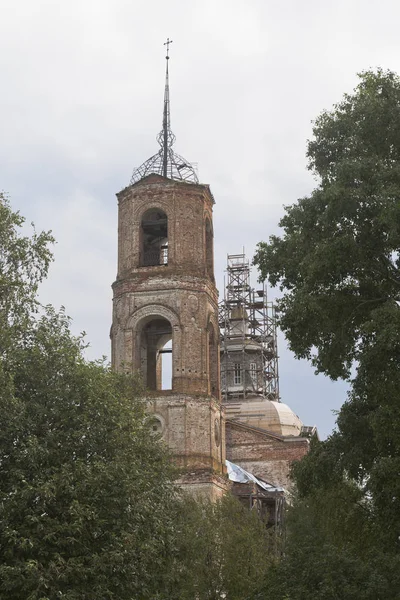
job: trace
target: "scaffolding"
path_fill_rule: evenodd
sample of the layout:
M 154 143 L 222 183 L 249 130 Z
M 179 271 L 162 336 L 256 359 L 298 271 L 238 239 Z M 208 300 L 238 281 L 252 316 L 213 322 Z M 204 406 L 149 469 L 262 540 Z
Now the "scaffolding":
M 225 287 L 223 300 L 219 306 L 219 322 L 221 333 L 221 384 L 223 399 L 227 402 L 258 396 L 265 399 L 279 402 L 279 386 L 276 311 L 274 304 L 268 300 L 265 285 L 256 290 L 250 286 L 250 264 L 244 253 L 227 256 L 227 281 Z

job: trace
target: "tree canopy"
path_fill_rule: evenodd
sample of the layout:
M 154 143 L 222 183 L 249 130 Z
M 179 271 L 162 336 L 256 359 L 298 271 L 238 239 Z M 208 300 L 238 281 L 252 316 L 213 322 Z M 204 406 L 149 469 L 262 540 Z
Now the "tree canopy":
M 320 183 L 311 195 L 286 208 L 286 213 L 279 223 L 284 232 L 283 236 L 272 236 L 269 242 L 259 243 L 254 260 L 263 278 L 268 278 L 272 285 L 279 285 L 284 294 L 279 304 L 282 315 L 280 324 L 287 336 L 292 349 L 299 358 L 311 358 L 317 369 L 333 378 L 349 377 L 352 364 L 360 358 L 360 354 L 371 335 L 371 323 L 380 328 L 380 319 L 392 318 L 396 313 L 400 297 L 399 250 L 400 240 L 400 80 L 393 72 L 368 71 L 360 74 L 360 82 L 353 95 L 348 95 L 330 111 L 323 112 L 315 121 L 313 131 L 314 137 L 308 144 L 309 168 Z
M 173 536 L 176 494 L 169 458 L 161 447 L 151 436 L 136 382 L 129 377 L 114 373 L 100 363 L 89 363 L 83 360 L 79 341 L 70 336 L 67 319 L 50 309 L 31 330 L 21 346 L 14 351 L 11 365 L 4 365 L 0 374 L 7 384 L 0 393 L 2 424 L 0 436 L 1 458 L 0 490 L 1 498 L 0 546 L 1 550 L 0 593 L 2 598 L 88 598 L 154 598 L 164 570 L 156 571 L 153 564 L 162 564 Z
M 296 357 L 310 359 L 318 371 L 331 377 L 349 379 L 350 391 L 337 417 L 337 429 L 326 441 L 314 443 L 308 456 L 294 466 L 293 475 L 297 485 L 298 497 L 292 512 L 285 558 L 271 576 L 265 590 L 277 589 L 277 598 L 354 598 L 376 599 L 399 598 L 400 546 L 400 397 L 400 80 L 395 73 L 379 70 L 361 73 L 358 86 L 330 111 L 324 111 L 315 121 L 312 140 L 308 144 L 309 165 L 319 184 L 310 195 L 287 207 L 280 223 L 284 233 L 259 244 L 254 260 L 260 269 L 261 277 L 278 286 L 283 294 L 279 302 L 281 326 Z M 268 598 L 265 591 L 257 597 Z
M 276 540 L 274 530 L 266 528 L 266 522 L 262 520 L 256 511 L 250 511 L 231 495 L 227 495 L 215 503 L 205 500 L 185 499 L 177 523 L 178 528 L 181 534 L 177 552 L 170 570 L 176 574 L 176 578 L 169 589 L 165 589 L 165 597 L 169 600 L 221 600 L 243 600 L 260 587 L 265 576 L 269 569 L 276 561 Z
M 30 315 L 38 308 L 37 292 L 40 282 L 46 277 L 52 257 L 50 245 L 54 240 L 50 232 L 42 232 L 38 235 L 34 229 L 32 237 L 21 235 L 20 231 L 26 220 L 17 212 L 12 211 L 6 194 L 0 193 L 0 333 L 0 358 L 9 346 L 14 344 L 17 337 L 22 335 L 27 328 Z
M 69 318 L 49 307 L 38 313 L 37 286 L 45 275 L 52 257 L 49 245 L 52 241 L 50 233 L 35 234 L 30 238 L 21 233 L 22 217 L 13 211 L 3 196 L 0 200 L 0 301 L 0 415 L 0 598 L 40 600 L 59 598 L 156 598 L 163 586 L 162 581 L 168 574 L 162 567 L 176 537 L 174 523 L 179 504 L 171 462 L 164 448 L 152 437 L 142 398 L 141 388 L 137 379 L 113 372 L 101 362 L 87 362 L 82 355 L 83 340 L 70 335 Z

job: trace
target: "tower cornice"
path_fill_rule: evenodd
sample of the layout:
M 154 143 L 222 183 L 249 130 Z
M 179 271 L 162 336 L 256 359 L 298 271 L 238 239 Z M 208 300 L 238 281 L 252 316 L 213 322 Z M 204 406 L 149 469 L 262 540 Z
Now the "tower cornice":
M 146 175 L 141 179 L 124 188 L 119 192 L 116 195 L 119 201 L 127 197 L 130 197 L 130 193 L 140 187 L 145 185 L 149 186 L 162 184 L 164 189 L 169 183 L 172 186 L 179 186 L 179 189 L 182 189 L 182 186 L 186 186 L 191 195 L 197 188 L 200 194 L 208 194 L 212 203 L 215 204 L 215 200 L 209 184 L 199 183 L 190 183 L 186 181 L 176 180 L 155 173 L 151 173 Z

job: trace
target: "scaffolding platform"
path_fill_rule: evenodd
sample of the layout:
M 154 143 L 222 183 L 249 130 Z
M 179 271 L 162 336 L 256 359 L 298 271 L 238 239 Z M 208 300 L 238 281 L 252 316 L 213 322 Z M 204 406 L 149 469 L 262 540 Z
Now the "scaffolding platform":
M 279 402 L 279 386 L 276 313 L 274 304 L 268 301 L 265 287 L 255 290 L 251 287 L 249 261 L 244 254 L 227 255 L 227 282 L 224 292 L 224 298 L 219 306 L 219 321 L 221 332 L 221 385 L 224 402 L 231 403 L 249 397 L 260 396 L 266 399 Z

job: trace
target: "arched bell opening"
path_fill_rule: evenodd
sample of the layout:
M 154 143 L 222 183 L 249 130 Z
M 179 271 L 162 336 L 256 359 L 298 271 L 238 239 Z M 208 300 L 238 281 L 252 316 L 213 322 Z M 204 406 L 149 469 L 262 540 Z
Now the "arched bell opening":
M 153 208 L 146 211 L 143 215 L 141 220 L 140 243 L 140 266 L 147 266 L 168 265 L 168 218 L 165 212 L 157 208 Z
M 173 356 L 172 329 L 170 322 L 164 318 L 155 316 L 150 318 L 145 319 L 140 330 L 140 369 L 143 381 L 147 389 L 152 390 L 165 390 L 172 389 L 172 360 Z

